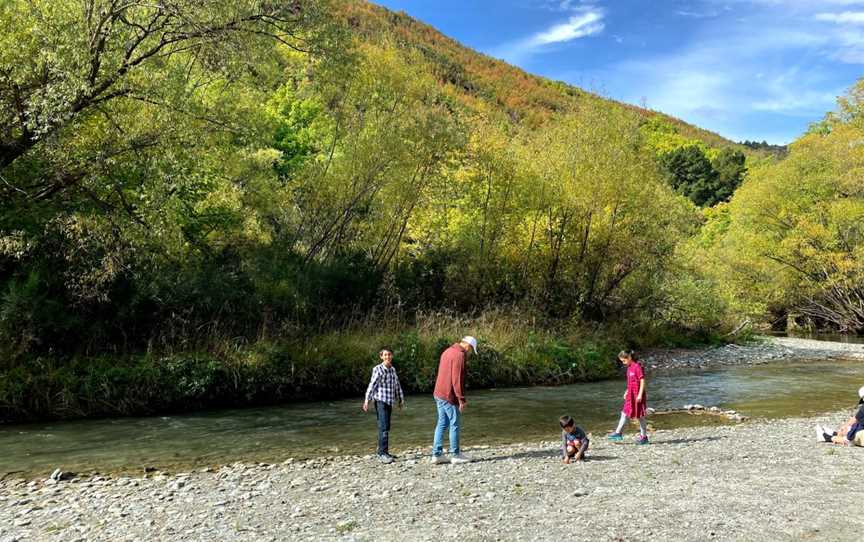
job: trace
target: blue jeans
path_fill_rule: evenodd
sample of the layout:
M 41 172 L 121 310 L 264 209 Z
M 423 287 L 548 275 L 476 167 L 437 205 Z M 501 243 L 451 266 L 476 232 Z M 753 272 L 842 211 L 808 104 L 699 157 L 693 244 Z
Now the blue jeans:
M 392 405 L 379 401 L 375 401 L 375 408 L 377 417 L 378 435 L 378 442 L 377 455 L 389 454 L 389 436 L 391 421 L 392 409 Z
M 460 413 L 457 406 L 436 397 L 435 399 L 437 408 L 438 418 L 435 430 L 433 444 L 433 456 L 441 456 L 443 452 L 442 442 L 445 429 L 449 428 L 449 452 L 454 455 L 459 454 L 460 450 L 459 446 L 460 418 Z

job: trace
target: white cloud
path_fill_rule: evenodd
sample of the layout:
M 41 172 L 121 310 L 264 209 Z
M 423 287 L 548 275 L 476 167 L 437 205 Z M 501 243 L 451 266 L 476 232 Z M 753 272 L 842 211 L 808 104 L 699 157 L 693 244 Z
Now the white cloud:
M 556 12 L 572 12 L 577 10 L 584 5 L 590 5 L 594 3 L 592 0 L 546 0 L 540 4 L 540 8 Z M 536 4 L 532 3 L 532 7 L 536 7 Z
M 715 10 L 703 11 L 679 10 L 674 13 L 683 17 L 699 19 L 710 18 L 716 17 L 720 15 L 720 12 Z
M 864 12 L 858 12 L 847 11 L 839 13 L 820 13 L 815 16 L 817 20 L 841 24 L 864 25 Z
M 555 45 L 599 34 L 605 29 L 604 14 L 603 10 L 590 4 L 573 7 L 571 2 L 565 0 L 557 5 L 563 9 L 567 9 L 571 14 L 567 21 L 555 24 L 542 31 L 525 38 L 501 45 L 488 52 L 493 55 L 515 64 L 523 63 L 531 57 Z
M 597 11 L 588 11 L 579 15 L 574 15 L 565 23 L 556 25 L 529 38 L 524 44 L 528 47 L 537 47 L 550 44 L 565 42 L 584 37 L 600 33 L 604 29 L 603 16 L 601 12 Z
M 643 98 L 647 106 L 719 132 L 729 137 L 760 140 L 768 136 L 768 127 L 753 119 L 784 118 L 783 126 L 800 126 L 819 118 L 835 106 L 837 96 L 843 93 L 847 84 L 839 82 L 833 77 L 830 68 L 819 57 L 837 49 L 843 37 L 804 28 L 793 28 L 783 22 L 773 25 L 765 23 L 758 32 L 750 32 L 750 24 L 734 32 L 723 25 L 717 32 L 704 34 L 685 47 L 656 56 L 622 62 L 612 66 L 598 77 L 608 80 L 614 87 L 632 89 L 614 97 L 638 104 Z M 785 142 L 794 137 L 795 131 L 784 133 L 773 126 L 770 141 Z M 788 61 L 790 51 L 796 51 L 800 60 L 793 62 Z
M 832 92 L 814 90 L 794 91 L 788 87 L 775 89 L 764 99 L 755 101 L 750 104 L 752 110 L 757 111 L 794 115 L 800 112 L 807 112 L 811 111 L 817 115 L 831 108 L 842 91 L 842 89 Z

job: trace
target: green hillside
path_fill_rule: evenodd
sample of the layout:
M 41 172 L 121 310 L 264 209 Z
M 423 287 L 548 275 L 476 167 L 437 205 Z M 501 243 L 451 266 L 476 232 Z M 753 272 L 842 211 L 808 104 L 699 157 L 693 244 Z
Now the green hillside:
M 430 26 L 409 16 L 403 12 L 395 12 L 362 0 L 352 0 L 344 3 L 343 12 L 346 22 L 361 39 L 378 43 L 391 41 L 402 47 L 418 51 L 429 64 L 437 79 L 451 94 L 472 111 L 505 116 L 513 121 L 537 127 L 557 115 L 572 112 L 585 102 L 606 104 L 633 112 L 641 118 L 646 119 L 658 116 L 673 127 L 685 138 L 700 141 L 711 147 L 720 147 L 734 144 L 721 136 L 662 113 L 610 100 L 562 82 L 545 79 L 466 47 Z

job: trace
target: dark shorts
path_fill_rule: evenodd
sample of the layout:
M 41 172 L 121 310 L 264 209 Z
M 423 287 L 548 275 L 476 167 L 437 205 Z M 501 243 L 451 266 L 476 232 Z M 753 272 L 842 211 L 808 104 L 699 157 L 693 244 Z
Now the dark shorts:
M 578 448 L 572 453 L 568 453 L 570 452 L 566 449 L 570 447 L 575 447 L 575 443 L 572 441 L 567 441 L 565 448 L 565 454 L 570 457 L 574 457 L 578 452 Z M 586 452 L 589 446 L 590 442 L 588 439 L 584 439 L 582 446 L 583 452 L 583 457 L 585 452 Z

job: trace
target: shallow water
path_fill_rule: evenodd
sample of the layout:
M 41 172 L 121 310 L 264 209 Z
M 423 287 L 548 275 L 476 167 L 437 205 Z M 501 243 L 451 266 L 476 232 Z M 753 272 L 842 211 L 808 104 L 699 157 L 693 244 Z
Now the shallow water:
M 49 474 L 55 468 L 76 472 L 140 471 L 146 466 L 180 469 L 238 461 L 277 461 L 289 456 L 304 457 L 335 453 L 362 454 L 374 452 L 376 434 L 374 414 L 360 411 L 361 399 L 298 404 L 264 408 L 214 411 L 174 416 L 93 420 L 6 426 L 0 428 L 0 473 Z M 783 362 L 763 365 L 730 367 L 708 371 L 674 371 L 648 375 L 648 405 L 659 410 L 694 403 L 737 410 L 747 416 L 772 418 L 808 415 L 853 408 L 857 402 L 857 390 L 864 382 L 864 361 L 835 361 Z M 468 391 L 469 404 L 463 419 L 462 446 L 557 439 L 557 418 L 564 413 L 574 416 L 580 425 L 598 436 L 611 429 L 618 415 L 625 384 L 622 380 L 564 386 Z M 408 396 L 406 410 L 394 412 L 390 446 L 395 453 L 404 448 L 430 445 L 436 410 L 431 395 Z M 719 423 L 718 417 L 682 415 L 654 416 L 650 422 L 658 429 Z

